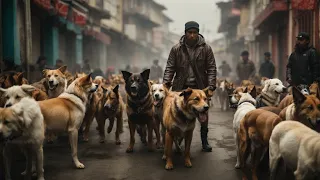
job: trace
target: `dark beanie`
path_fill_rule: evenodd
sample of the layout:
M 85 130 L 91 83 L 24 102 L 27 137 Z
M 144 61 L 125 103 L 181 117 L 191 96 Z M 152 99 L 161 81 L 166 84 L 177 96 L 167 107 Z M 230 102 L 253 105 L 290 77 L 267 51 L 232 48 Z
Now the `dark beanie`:
M 190 21 L 186 23 L 185 26 L 185 31 L 188 31 L 190 29 L 197 29 L 198 33 L 199 31 L 199 24 L 197 22 L 193 21 Z

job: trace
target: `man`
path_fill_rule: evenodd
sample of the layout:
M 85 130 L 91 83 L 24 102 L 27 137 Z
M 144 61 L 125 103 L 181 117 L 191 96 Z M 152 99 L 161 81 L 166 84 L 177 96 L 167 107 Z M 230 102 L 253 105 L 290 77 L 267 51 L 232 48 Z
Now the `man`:
M 174 46 L 171 50 L 167 63 L 163 79 L 163 83 L 167 83 L 171 82 L 175 74 L 172 86 L 172 91 L 181 91 L 189 87 L 191 88 L 202 89 L 208 86 L 213 92 L 216 88 L 216 66 L 214 56 L 211 48 L 205 41 L 203 36 L 199 32 L 199 23 L 192 21 L 185 23 L 185 35 L 181 37 L 180 42 Z M 206 122 L 201 124 L 201 130 L 202 150 L 206 152 L 211 152 L 212 148 L 209 144 L 207 139 L 208 129 L 208 122 Z M 195 66 L 189 65 L 188 53 L 191 61 L 193 61 Z M 196 67 L 197 73 L 192 69 Z
M 153 64 L 150 70 L 150 79 L 152 80 L 159 81 L 160 78 L 162 78 L 163 72 L 162 68 L 158 65 L 158 61 L 157 59 L 153 61 Z
M 248 80 L 252 77 L 254 77 L 256 70 L 255 71 L 255 66 L 253 62 L 249 60 L 249 52 L 247 51 L 243 51 L 241 54 L 242 62 L 239 62 L 236 69 L 237 70 L 237 74 L 239 78 L 239 82 L 240 84 L 242 80 Z
M 286 77 L 288 83 L 293 86 L 298 86 L 300 89 L 307 88 L 314 82 L 320 82 L 320 61 L 317 53 L 315 48 L 310 45 L 310 38 L 309 34 L 304 32 L 300 32 L 296 38 L 297 40 L 295 47 L 295 51 L 290 55 L 287 66 Z
M 272 62 L 271 61 L 271 54 L 270 52 L 266 52 L 264 53 L 265 59 L 264 63 L 261 64 L 260 68 L 259 73 L 261 77 L 266 77 L 270 79 L 273 78 L 275 70 L 275 68 Z
M 61 59 L 57 59 L 56 62 L 55 69 L 57 69 L 63 66 L 64 65 L 62 60 Z
M 219 68 L 219 69 L 221 72 L 221 76 L 224 77 L 229 77 L 229 75 L 231 71 L 231 67 L 229 66 L 230 65 L 225 62 L 227 61 L 222 61 L 222 64 Z

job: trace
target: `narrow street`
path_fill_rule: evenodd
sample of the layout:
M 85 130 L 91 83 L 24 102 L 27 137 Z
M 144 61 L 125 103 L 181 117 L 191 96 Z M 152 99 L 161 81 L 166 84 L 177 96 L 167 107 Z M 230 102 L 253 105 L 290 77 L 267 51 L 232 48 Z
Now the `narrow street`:
M 72 162 L 70 154 L 70 148 L 67 136 L 61 137 L 51 145 L 45 144 L 44 149 L 45 160 L 44 165 L 46 180 L 90 180 L 94 179 L 105 180 L 122 180 L 126 179 L 135 180 L 159 180 L 164 179 L 168 180 L 181 179 L 187 180 L 196 179 L 207 180 L 211 179 L 230 180 L 240 179 L 241 171 L 234 169 L 236 157 L 232 128 L 233 111 L 224 112 L 220 112 L 220 109 L 211 109 L 210 114 L 209 139 L 210 143 L 213 147 L 213 151 L 210 153 L 201 152 L 201 143 L 199 130 L 199 126 L 195 129 L 191 152 L 193 167 L 190 169 L 184 167 L 183 156 L 176 154 L 174 160 L 174 171 L 166 171 L 164 168 L 165 162 L 161 160 L 162 154 L 161 150 L 149 153 L 143 145 L 137 135 L 136 140 L 136 144 L 134 153 L 130 154 L 125 153 L 129 140 L 129 133 L 128 124 L 125 122 L 125 132 L 121 135 L 122 145 L 116 146 L 114 142 L 114 133 L 107 135 L 107 140 L 105 144 L 98 143 L 98 136 L 95 123 L 93 124 L 91 134 L 91 139 L 89 143 L 80 142 L 79 147 L 79 160 L 85 164 L 86 168 L 82 170 L 75 169 Z M 24 170 L 24 160 L 14 161 L 15 172 L 12 173 L 15 179 L 23 179 L 19 174 Z

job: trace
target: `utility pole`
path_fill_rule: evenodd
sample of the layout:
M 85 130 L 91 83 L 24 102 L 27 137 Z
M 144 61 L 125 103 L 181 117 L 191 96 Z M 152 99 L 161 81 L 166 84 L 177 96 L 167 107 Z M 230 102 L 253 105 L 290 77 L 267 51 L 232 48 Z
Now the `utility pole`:
M 31 62 L 32 56 L 32 36 L 31 19 L 31 13 L 30 4 L 30 0 L 25 0 L 25 30 L 26 48 L 26 57 L 25 62 L 27 70 L 27 79 L 30 79 L 30 74 L 29 63 Z

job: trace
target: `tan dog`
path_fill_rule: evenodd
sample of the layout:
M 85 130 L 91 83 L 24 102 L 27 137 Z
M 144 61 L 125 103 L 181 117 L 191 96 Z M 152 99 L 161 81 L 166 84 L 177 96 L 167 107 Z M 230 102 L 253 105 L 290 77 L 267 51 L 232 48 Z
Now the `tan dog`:
M 115 119 L 116 117 L 116 130 L 115 132 L 116 144 L 119 145 L 121 144 L 120 137 L 119 137 L 121 132 L 122 134 L 123 130 L 123 115 L 124 105 L 122 99 L 122 98 L 119 93 L 119 85 L 114 86 L 116 87 L 110 87 L 106 88 L 103 86 L 101 86 L 103 90 L 103 96 L 101 100 L 99 102 L 97 106 L 96 118 L 98 125 L 99 132 L 100 138 L 100 143 L 104 143 L 105 139 L 105 123 L 106 119 L 109 119 L 109 124 L 108 131 L 106 132 L 110 133 L 112 131 Z
M 52 70 L 47 69 L 43 70 L 43 74 L 45 78 L 45 82 L 47 87 L 48 87 L 47 92 L 49 98 L 53 98 L 57 97 L 65 91 L 67 87 L 67 79 L 65 75 L 67 68 L 67 66 L 63 66 L 58 69 Z
M 23 72 L 7 71 L 9 72 L 5 72 L 1 74 L 0 75 L 0 87 L 3 88 L 8 88 L 12 86 L 17 85 L 28 84 L 28 80 L 24 78 L 24 72 Z
M 317 82 L 313 83 L 312 83 L 309 88 L 310 92 L 310 95 L 317 95 L 315 96 L 320 97 L 320 90 L 319 83 L 315 83 Z
M 318 174 L 320 173 L 320 137 L 319 133 L 298 122 L 294 121 L 285 121 L 278 124 L 274 129 L 271 136 L 270 141 L 269 147 L 270 171 L 270 180 L 276 179 L 276 174 L 280 160 L 281 158 L 285 162 L 285 166 L 293 170 L 296 180 L 317 179 L 319 178 Z M 314 126 L 319 126 L 320 118 L 316 121 L 312 121 Z
M 193 167 L 190 158 L 190 148 L 196 121 L 196 117 L 200 122 L 204 122 L 208 120 L 207 112 L 209 108 L 207 101 L 207 95 L 205 95 L 209 93 L 209 89 L 201 90 L 192 89 L 188 88 L 182 92 L 170 92 L 164 101 L 163 106 L 163 122 L 166 129 L 165 144 L 165 151 L 163 157 L 166 161 L 165 169 L 169 170 L 173 169 L 172 154 L 172 147 L 174 139 L 184 137 L 185 141 L 185 167 Z
M 240 123 L 239 135 L 240 149 L 239 147 L 240 163 L 241 169 L 244 174 L 242 179 L 244 180 L 248 179 L 244 172 L 246 165 L 246 161 L 250 153 L 251 156 L 252 174 L 252 180 L 257 180 L 257 169 L 261 159 L 269 146 L 269 141 L 272 131 L 277 124 L 282 121 L 279 116 L 271 112 L 259 109 L 251 111 L 247 113 Z
M 97 89 L 97 85 L 92 82 L 91 74 L 78 79 L 72 82 L 65 92 L 60 95 L 59 97 L 38 102 L 40 106 L 42 113 L 44 117 L 44 121 L 48 131 L 57 132 L 62 132 L 67 131 L 69 135 L 70 144 L 71 146 L 72 156 L 74 163 L 77 168 L 84 168 L 83 164 L 79 162 L 77 153 L 78 137 L 78 131 L 80 127 L 84 117 L 86 110 L 86 104 L 88 100 L 88 95 L 93 92 Z
M 20 99 L 20 101 L 8 108 L 0 108 L 0 138 L 4 138 L 8 140 L 4 149 L 4 156 L 6 175 L 6 179 L 11 179 L 11 161 L 12 153 L 13 144 L 17 145 L 22 148 L 25 153 L 27 161 L 27 167 L 24 173 L 26 179 L 31 179 L 32 173 L 32 157 L 34 153 L 37 164 L 37 170 L 38 180 L 44 180 L 43 163 L 43 148 L 42 148 L 44 137 L 44 126 L 43 117 L 39 106 L 37 102 L 33 99 L 29 97 Z
M 305 125 L 311 128 L 316 130 L 317 127 L 313 126 L 313 122 L 320 118 L 320 108 L 319 110 L 320 104 L 320 100 L 314 95 L 303 95 L 302 92 L 297 89 L 297 88 L 293 87 L 292 91 L 293 93 L 293 97 L 294 103 L 282 110 L 280 114 L 280 117 L 285 120 L 294 120 L 299 121 Z

